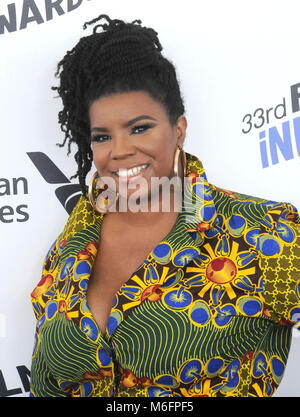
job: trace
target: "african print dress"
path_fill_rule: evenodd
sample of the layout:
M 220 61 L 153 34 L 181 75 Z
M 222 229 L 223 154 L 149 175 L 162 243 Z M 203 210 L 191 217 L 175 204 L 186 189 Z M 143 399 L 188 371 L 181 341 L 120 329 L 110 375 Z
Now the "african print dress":
M 290 204 L 264 200 L 220 189 L 208 183 L 201 162 L 193 155 L 187 153 L 187 174 L 189 178 L 184 190 L 185 202 L 172 230 L 152 251 L 116 294 L 104 337 L 100 331 L 87 304 L 86 293 L 94 261 L 97 253 L 103 215 L 94 211 L 88 200 L 82 196 L 73 210 L 62 232 L 51 246 L 44 260 L 41 280 L 30 296 L 37 321 L 31 371 L 31 396 L 124 397 L 251 396 L 272 396 L 282 379 L 290 347 L 292 328 L 300 314 L 300 221 L 296 209 Z

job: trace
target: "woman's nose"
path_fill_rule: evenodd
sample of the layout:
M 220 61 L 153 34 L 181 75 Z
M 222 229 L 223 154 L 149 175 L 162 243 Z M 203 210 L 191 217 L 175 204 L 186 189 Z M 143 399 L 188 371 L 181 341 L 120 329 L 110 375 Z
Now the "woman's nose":
M 135 153 L 135 149 L 133 145 L 134 144 L 130 144 L 130 140 L 121 135 L 119 135 L 114 137 L 111 143 L 112 144 L 111 153 L 111 158 L 114 159 L 123 159 Z

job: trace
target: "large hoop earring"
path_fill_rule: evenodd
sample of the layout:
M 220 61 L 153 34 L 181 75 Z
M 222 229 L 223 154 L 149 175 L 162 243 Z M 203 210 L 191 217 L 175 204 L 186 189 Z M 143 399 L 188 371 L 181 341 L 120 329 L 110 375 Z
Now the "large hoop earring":
M 184 178 L 186 175 L 186 155 L 183 149 L 180 145 L 177 145 L 177 148 L 175 152 L 174 159 L 174 164 L 173 168 L 174 172 L 174 176 L 177 177 L 179 176 L 179 157 L 181 153 L 182 158 L 183 176 Z
M 89 184 L 88 193 L 89 200 L 94 210 L 98 211 L 99 213 L 103 214 L 107 213 L 112 206 L 116 203 L 119 197 L 119 193 L 115 192 L 108 188 L 108 185 L 104 183 L 104 182 L 99 175 L 97 170 L 93 175 Z M 96 190 L 99 190 L 98 196 Z

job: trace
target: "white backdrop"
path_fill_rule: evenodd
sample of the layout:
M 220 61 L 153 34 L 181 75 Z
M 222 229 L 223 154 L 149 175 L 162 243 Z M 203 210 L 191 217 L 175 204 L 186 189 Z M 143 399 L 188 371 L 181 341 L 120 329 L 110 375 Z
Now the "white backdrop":
M 185 149 L 199 156 L 204 165 L 209 181 L 223 188 L 278 201 L 288 201 L 300 208 L 299 174 L 300 136 L 298 86 L 300 82 L 299 26 L 300 0 L 279 1 L 275 0 L 188 0 L 152 0 L 148 2 L 137 0 L 60 0 L 52 10 L 50 0 L 2 0 L 0 4 L 0 112 L 1 116 L 0 189 L 1 282 L 0 301 L 0 396 L 27 396 L 35 322 L 30 303 L 30 293 L 40 279 L 42 261 L 50 245 L 60 232 L 69 215 L 54 194 L 60 184 L 46 182 L 26 153 L 41 152 L 47 155 L 67 178 L 77 171 L 73 157 L 75 149 L 67 159 L 67 148 L 59 148 L 55 144 L 64 140 L 56 118 L 62 104 L 50 87 L 57 84 L 54 74 L 57 63 L 87 31 L 83 31 L 82 24 L 104 12 L 111 17 L 127 20 L 141 19 L 143 25 L 153 27 L 158 33 L 166 56 L 175 63 L 185 100 L 188 127 Z M 300 396 L 299 360 L 300 334 L 294 331 L 291 351 L 283 380 L 275 396 Z M 269 161 L 265 168 L 262 164 L 262 156 Z M 18 186 L 13 188 L 15 179 L 19 179 Z M 292 107 L 291 85 L 294 99 Z

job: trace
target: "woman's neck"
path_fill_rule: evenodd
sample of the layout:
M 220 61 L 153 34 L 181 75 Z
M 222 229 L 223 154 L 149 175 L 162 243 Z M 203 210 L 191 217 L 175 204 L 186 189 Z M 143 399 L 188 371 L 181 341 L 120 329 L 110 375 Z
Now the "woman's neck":
M 172 192 L 165 199 L 161 196 L 158 198 L 148 198 L 144 200 L 140 200 L 135 202 L 129 200 L 118 203 L 117 211 L 108 213 L 109 216 L 119 224 L 123 224 L 130 227 L 151 227 L 151 225 L 156 225 L 161 222 L 165 222 L 169 219 L 175 221 L 182 206 L 182 199 L 180 194 Z

